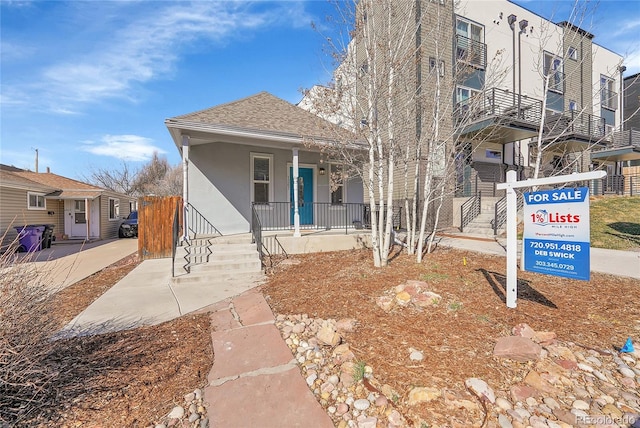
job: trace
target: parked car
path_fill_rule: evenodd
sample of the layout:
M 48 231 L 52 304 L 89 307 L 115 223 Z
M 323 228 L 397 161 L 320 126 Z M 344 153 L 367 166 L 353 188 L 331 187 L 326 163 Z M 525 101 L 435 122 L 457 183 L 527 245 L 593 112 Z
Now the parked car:
M 138 236 L 138 211 L 132 211 L 123 222 L 120 226 L 118 234 L 120 238 L 129 238 Z

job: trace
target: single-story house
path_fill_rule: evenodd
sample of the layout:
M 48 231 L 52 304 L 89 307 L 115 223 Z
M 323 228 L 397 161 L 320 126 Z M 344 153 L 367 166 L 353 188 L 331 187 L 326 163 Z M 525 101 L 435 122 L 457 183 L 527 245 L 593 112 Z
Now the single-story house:
M 122 219 L 126 217 L 132 209 L 135 209 L 136 199 L 132 197 L 48 172 L 38 173 L 0 165 L 0 232 L 3 247 L 9 244 L 17 236 L 16 227 L 32 224 L 49 224 L 54 226 L 53 233 L 57 240 L 64 239 L 105 239 L 118 237 L 118 229 Z
M 250 231 L 252 222 L 257 215 L 263 229 L 281 230 L 290 229 L 299 234 L 300 229 L 323 229 L 352 227 L 362 224 L 364 212 L 362 179 L 345 167 L 343 158 L 332 157 L 330 148 L 340 147 L 358 155 L 367 155 L 350 132 L 267 92 L 262 92 L 249 97 L 203 110 L 167 119 L 165 123 L 175 144 L 182 155 L 185 174 L 183 197 L 190 229 L 201 223 L 209 224 L 222 234 L 246 233 Z

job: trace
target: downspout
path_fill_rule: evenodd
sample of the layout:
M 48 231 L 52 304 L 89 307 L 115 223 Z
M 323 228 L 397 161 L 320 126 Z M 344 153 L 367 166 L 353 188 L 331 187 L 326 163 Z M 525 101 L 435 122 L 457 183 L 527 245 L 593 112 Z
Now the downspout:
M 182 155 L 183 177 L 183 238 L 182 236 L 183 241 L 189 241 L 188 226 L 189 228 L 188 219 L 189 191 L 188 180 L 189 151 L 190 139 L 188 135 L 182 135 Z

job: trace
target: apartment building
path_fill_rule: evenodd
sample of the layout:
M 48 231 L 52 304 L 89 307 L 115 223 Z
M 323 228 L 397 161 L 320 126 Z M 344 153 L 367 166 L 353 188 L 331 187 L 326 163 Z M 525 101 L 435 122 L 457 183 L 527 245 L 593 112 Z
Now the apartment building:
M 554 22 L 508 0 L 475 1 L 471 0 L 400 0 L 389 4 L 360 2 L 359 26 L 368 19 L 377 19 L 375 31 L 386 33 L 390 42 L 386 45 L 378 38 L 378 49 L 403 50 L 404 59 L 395 63 L 394 78 L 408 90 L 394 92 L 395 126 L 407 143 L 423 139 L 432 144 L 436 140 L 444 142 L 444 150 L 436 153 L 425 150 L 420 157 L 413 157 L 411 167 L 420 162 L 423 180 L 425 170 L 437 174 L 444 169 L 433 165 L 446 162 L 446 172 L 433 179 L 446 180 L 448 187 L 441 223 L 465 227 L 459 206 L 478 194 L 492 205 L 502 197 L 495 184 L 504 181 L 507 170 L 516 170 L 520 179 L 605 168 L 611 176 L 621 173 L 623 163 L 640 158 L 640 141 L 634 141 L 630 133 L 628 150 L 620 151 L 623 116 L 624 67 L 622 56 L 597 43 L 597 36 L 588 31 L 587 24 L 576 22 Z M 367 80 L 371 71 L 371 35 L 362 34 L 357 25 L 348 60 L 354 64 L 338 68 L 337 80 L 355 82 L 350 86 L 364 124 L 373 112 L 367 110 Z M 392 61 L 387 55 L 379 54 L 377 60 L 379 74 Z M 393 198 L 398 201 L 406 194 L 404 186 L 395 185 Z M 376 104 L 376 120 L 384 121 L 384 111 Z M 399 166 L 394 183 L 400 183 L 403 167 Z M 420 185 L 410 197 L 421 198 Z M 310 101 L 306 98 L 300 105 L 309 108 Z M 355 115 L 353 109 L 341 117 Z M 433 138 L 436 121 L 438 135 Z M 395 44 L 400 39 L 404 45 Z

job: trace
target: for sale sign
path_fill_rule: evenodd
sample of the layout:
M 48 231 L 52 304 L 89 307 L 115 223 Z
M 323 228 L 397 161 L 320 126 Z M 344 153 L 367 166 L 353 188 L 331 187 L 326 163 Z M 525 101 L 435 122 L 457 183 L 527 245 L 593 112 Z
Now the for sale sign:
M 580 188 L 562 189 L 524 193 L 524 248 L 525 270 L 576 279 L 589 280 L 590 276 L 590 231 L 589 208 L 589 190 L 586 186 Z

